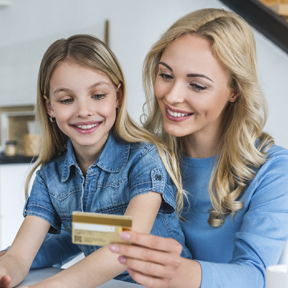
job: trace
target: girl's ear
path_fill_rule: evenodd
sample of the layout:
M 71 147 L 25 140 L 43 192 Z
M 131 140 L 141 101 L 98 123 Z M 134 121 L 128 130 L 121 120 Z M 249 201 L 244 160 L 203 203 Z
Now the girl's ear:
M 50 100 L 45 94 L 43 97 L 45 101 L 46 110 L 48 115 L 52 117 L 54 117 L 53 110 L 51 105 Z
M 116 98 L 117 104 L 117 108 L 121 105 L 123 98 L 123 88 L 122 83 L 119 83 L 116 91 L 116 96 L 117 100 Z

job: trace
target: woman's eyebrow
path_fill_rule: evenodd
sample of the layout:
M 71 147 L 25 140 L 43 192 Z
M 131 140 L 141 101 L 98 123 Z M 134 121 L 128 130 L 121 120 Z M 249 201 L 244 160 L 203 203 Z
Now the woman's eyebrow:
M 170 66 L 163 62 L 160 62 L 158 63 L 166 67 L 167 68 L 172 72 L 173 72 L 173 70 Z
M 214 83 L 212 79 L 211 79 L 205 75 L 201 74 L 190 73 L 185 76 L 190 77 L 202 77 L 207 79 Z M 159 66 L 160 64 L 162 65 L 169 69 L 172 73 L 173 71 L 173 70 L 170 66 L 163 62 L 159 62 Z
M 202 77 L 207 79 L 214 83 L 214 81 L 205 75 L 201 74 L 188 74 L 185 76 L 190 77 Z

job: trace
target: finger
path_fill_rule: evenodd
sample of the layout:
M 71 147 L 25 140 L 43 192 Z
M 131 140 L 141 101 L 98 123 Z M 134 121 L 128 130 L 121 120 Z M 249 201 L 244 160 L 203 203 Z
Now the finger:
M 129 269 L 128 268 L 129 275 L 138 283 L 148 288 L 164 288 L 168 287 L 170 280 L 166 279 L 152 277 L 150 276 L 144 275 L 136 271 Z
M 149 234 L 145 234 L 137 232 L 130 231 L 128 232 L 122 232 L 120 233 L 120 237 L 124 240 L 131 242 L 133 244 L 162 251 L 171 251 L 169 252 L 180 254 L 182 250 L 182 245 L 178 242 L 175 240 L 171 238 L 165 238 Z
M 142 260 L 146 261 L 150 263 L 157 263 L 166 266 L 170 266 L 174 267 L 180 265 L 181 259 L 180 255 L 171 253 L 164 252 L 132 245 L 113 244 L 109 246 L 109 248 L 112 252 L 118 251 L 117 253 L 128 258 L 130 258 Z
M 8 275 L 3 276 L 0 280 L 0 287 L 3 288 L 8 288 L 11 282 L 11 277 Z
M 0 253 L 0 257 L 6 254 L 7 251 L 1 251 Z
M 130 258 L 126 258 L 122 256 L 119 256 L 118 259 L 121 264 L 123 264 L 134 271 L 140 272 L 142 274 L 159 278 L 164 278 L 171 279 L 175 276 L 177 268 L 181 265 L 179 261 L 175 261 L 173 266 L 168 265 L 168 266 L 161 265 L 156 263 L 151 263 L 144 261 L 136 259 Z

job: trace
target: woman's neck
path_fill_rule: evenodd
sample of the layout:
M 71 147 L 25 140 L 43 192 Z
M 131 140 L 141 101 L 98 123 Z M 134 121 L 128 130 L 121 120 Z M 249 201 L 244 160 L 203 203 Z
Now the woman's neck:
M 218 151 L 219 147 L 219 137 L 216 135 L 204 133 L 194 133 L 183 137 L 184 150 L 186 155 L 192 158 L 207 158 L 216 155 Z

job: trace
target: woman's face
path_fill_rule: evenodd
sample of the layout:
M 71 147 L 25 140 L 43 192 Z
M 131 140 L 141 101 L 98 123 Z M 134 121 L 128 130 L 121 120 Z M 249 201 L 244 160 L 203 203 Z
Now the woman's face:
M 174 136 L 179 137 L 187 136 L 200 137 L 203 139 L 211 139 L 211 135 L 217 136 L 220 128 L 222 112 L 229 102 L 234 102 L 237 97 L 228 86 L 230 77 L 228 72 L 218 61 L 212 54 L 210 42 L 204 38 L 193 34 L 189 34 L 180 37 L 172 42 L 163 53 L 159 63 L 159 69 L 154 86 L 154 91 L 162 113 L 164 121 L 164 128 L 166 132 Z

